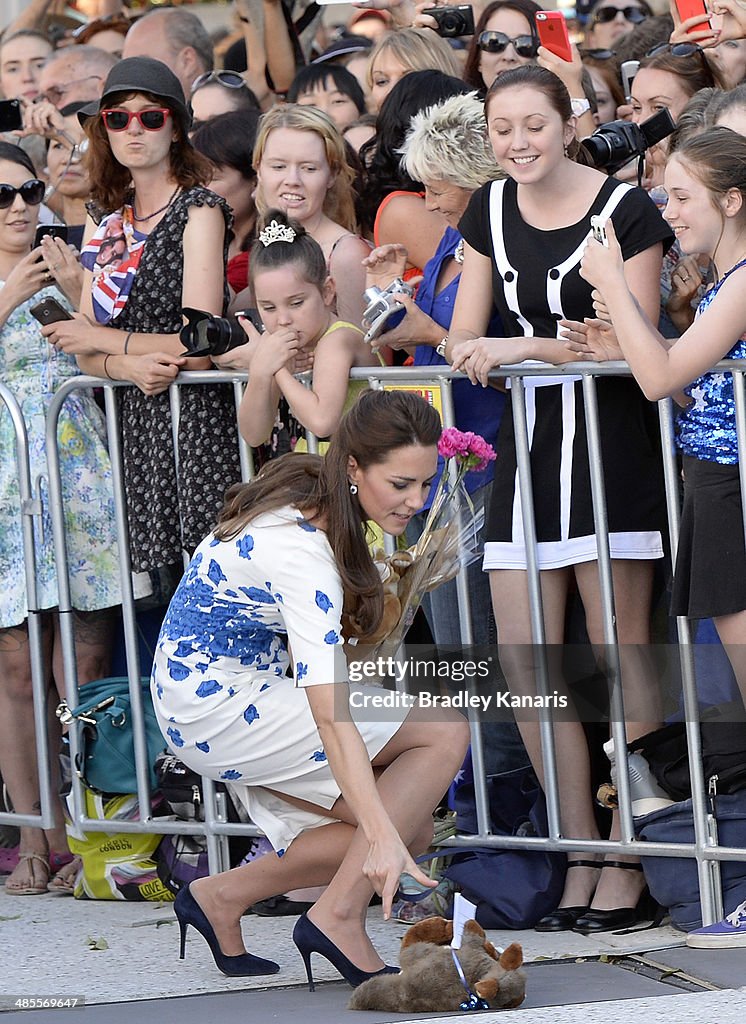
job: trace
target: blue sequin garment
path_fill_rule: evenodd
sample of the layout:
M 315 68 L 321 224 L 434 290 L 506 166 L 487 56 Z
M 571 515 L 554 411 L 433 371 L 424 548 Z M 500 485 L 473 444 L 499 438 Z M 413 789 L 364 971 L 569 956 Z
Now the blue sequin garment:
M 736 429 L 733 377 L 730 373 L 707 372 L 699 377 L 683 390 L 692 400 L 692 404 L 678 415 L 676 429 L 676 438 L 678 446 L 682 452 L 695 458 L 725 464 L 737 464 L 739 460 Z M 733 272 L 746 264 L 744 260 L 737 264 L 703 296 L 696 315 L 700 317 L 714 299 L 723 283 Z M 746 359 L 746 337 L 741 337 L 723 359 Z

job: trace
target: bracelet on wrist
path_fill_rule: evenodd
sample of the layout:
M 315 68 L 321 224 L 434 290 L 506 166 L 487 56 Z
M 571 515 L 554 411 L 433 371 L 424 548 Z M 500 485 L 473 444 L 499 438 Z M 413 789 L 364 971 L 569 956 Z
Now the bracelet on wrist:
M 108 365 L 108 360 L 112 357 L 113 353 L 109 353 L 104 357 L 103 366 L 104 373 L 106 377 L 110 380 L 114 380 L 117 378 L 113 378 L 108 371 L 107 363 Z
M 448 335 L 447 335 L 441 339 L 441 340 L 435 347 L 436 353 L 442 358 L 446 359 L 446 350 L 448 339 Z
M 129 332 L 126 336 L 123 350 L 123 354 L 128 354 L 128 348 L 133 332 Z

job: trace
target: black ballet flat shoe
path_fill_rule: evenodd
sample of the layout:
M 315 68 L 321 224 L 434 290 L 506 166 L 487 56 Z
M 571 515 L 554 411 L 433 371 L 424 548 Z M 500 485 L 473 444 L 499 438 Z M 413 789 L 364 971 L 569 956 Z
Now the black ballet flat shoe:
M 611 932 L 629 928 L 639 923 L 640 918 L 636 907 L 602 910 L 588 909 L 586 913 L 577 919 L 571 930 L 577 933 L 588 935 L 605 932 Z
M 534 930 L 538 932 L 557 932 L 573 930 L 579 918 L 583 917 L 589 910 L 589 906 L 582 906 L 580 907 L 571 907 L 559 908 L 540 919 L 534 927 Z
M 305 966 L 309 987 L 309 992 L 313 992 L 315 988 L 311 966 L 311 954 L 315 952 L 326 958 L 352 987 L 356 987 L 371 978 L 385 974 L 399 973 L 399 968 L 387 965 L 377 971 L 367 972 L 355 966 L 321 930 L 304 914 L 297 920 L 293 933 L 293 940 L 301 955 Z
M 314 904 L 309 902 L 290 900 L 284 895 L 280 895 L 257 902 L 250 907 L 250 913 L 264 917 L 293 916 L 297 917 L 311 909 Z
M 586 935 L 609 932 L 631 928 L 645 919 L 644 908 L 647 904 L 646 897 L 648 892 L 644 890 L 635 906 L 609 909 L 604 910 L 589 908 L 585 914 L 578 918 L 572 929 L 575 932 Z M 639 863 L 606 859 L 601 866 L 605 867 L 642 872 L 642 867 Z
M 178 891 L 174 904 L 174 910 L 179 924 L 180 934 L 180 959 L 184 960 L 187 927 L 191 925 L 202 935 L 209 947 L 218 968 L 225 975 L 231 977 L 246 977 L 278 974 L 280 967 L 275 962 L 246 953 L 234 956 L 226 956 L 220 948 L 214 929 L 201 908 L 194 898 L 188 885 Z
M 555 932 L 568 931 L 573 929 L 578 919 L 587 913 L 589 905 L 581 906 L 561 907 L 540 919 L 534 927 L 536 932 Z M 582 867 L 601 869 L 603 865 L 601 860 L 579 859 L 567 862 L 567 868 Z

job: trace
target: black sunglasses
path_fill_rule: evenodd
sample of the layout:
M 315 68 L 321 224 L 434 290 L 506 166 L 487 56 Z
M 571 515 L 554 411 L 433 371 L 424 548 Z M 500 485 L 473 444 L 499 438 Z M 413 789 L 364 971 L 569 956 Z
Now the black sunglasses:
M 593 21 L 597 23 L 608 23 L 614 20 L 620 12 L 630 24 L 639 24 L 646 19 L 647 16 L 643 10 L 638 7 L 629 6 L 624 8 L 610 7 L 602 7 L 597 10 L 593 17 Z
M 538 50 L 538 43 L 532 35 L 523 35 L 513 38 L 499 31 L 490 30 L 481 32 L 477 40 L 478 47 L 483 51 L 498 54 L 502 53 L 507 49 L 508 45 L 512 44 L 517 54 L 524 58 L 535 58 Z
M 616 56 L 616 52 L 610 49 L 580 49 L 579 52 L 581 58 L 590 58 L 596 60 L 603 61 L 612 59 Z
M 682 42 L 674 44 L 666 43 L 662 43 L 655 46 L 646 52 L 646 57 L 653 57 L 665 53 L 669 53 L 675 57 L 688 57 L 696 55 L 703 55 L 703 50 L 698 44 Z
M 17 188 L 7 183 L 0 183 L 0 209 L 7 209 L 14 203 L 16 195 L 20 195 L 25 205 L 36 206 L 42 202 L 45 192 L 45 184 L 37 179 L 30 179 Z

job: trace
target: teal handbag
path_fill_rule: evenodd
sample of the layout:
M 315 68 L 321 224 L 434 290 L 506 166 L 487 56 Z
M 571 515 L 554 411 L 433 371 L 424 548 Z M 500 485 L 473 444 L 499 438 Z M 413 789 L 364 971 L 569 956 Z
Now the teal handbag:
M 78 731 L 78 754 L 75 765 L 76 773 L 87 787 L 96 792 L 107 794 L 128 794 L 137 792 L 134 752 L 133 725 L 128 679 L 115 677 L 101 679 L 85 684 L 80 691 L 88 699 L 71 711 L 64 700 L 58 707 L 57 716 L 63 725 L 76 723 Z M 155 758 L 167 747 L 153 711 L 149 677 L 143 677 L 141 681 L 150 787 L 153 793 L 157 788 L 157 779 L 154 768 Z

